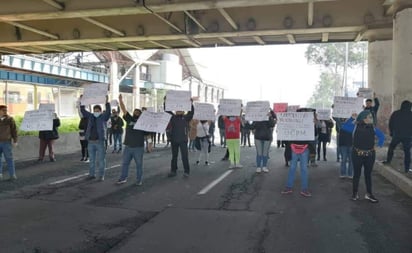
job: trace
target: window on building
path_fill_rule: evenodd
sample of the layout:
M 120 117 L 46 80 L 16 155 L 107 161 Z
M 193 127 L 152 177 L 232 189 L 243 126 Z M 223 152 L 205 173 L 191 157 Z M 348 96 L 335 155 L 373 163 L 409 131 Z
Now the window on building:
M 33 92 L 32 91 L 28 91 L 27 96 L 27 103 L 29 104 L 33 104 L 34 103 L 33 99 L 34 100 L 33 96 Z

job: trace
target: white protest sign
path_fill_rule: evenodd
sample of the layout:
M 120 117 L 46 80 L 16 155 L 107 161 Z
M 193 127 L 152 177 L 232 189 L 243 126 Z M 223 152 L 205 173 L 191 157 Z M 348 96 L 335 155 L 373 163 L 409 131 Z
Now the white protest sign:
M 332 113 L 333 117 L 340 118 L 349 118 L 354 113 L 358 113 L 362 111 L 363 109 L 363 98 L 361 97 L 343 97 L 335 96 L 334 99 L 334 106 L 333 111 Z
M 242 101 L 239 99 L 220 99 L 219 104 L 218 114 L 220 115 L 227 116 L 240 116 L 241 110 Z
M 191 92 L 189 91 L 172 90 L 168 90 L 166 96 L 165 107 L 165 111 L 190 111 L 191 109 Z
M 137 130 L 141 130 L 149 132 L 154 132 L 161 133 L 165 132 L 167 126 L 170 120 L 171 116 L 169 113 L 164 112 L 160 112 L 156 113 L 156 112 L 143 111 L 141 115 L 135 124 L 133 128 Z
M 300 107 L 300 105 L 288 105 L 287 110 L 287 112 L 296 112 Z
M 331 109 L 324 108 L 326 109 L 317 109 L 316 112 L 318 121 L 319 120 L 330 120 L 331 118 Z
M 268 101 L 250 101 L 252 102 L 247 102 L 245 112 L 245 120 L 248 121 L 263 121 L 268 120 L 268 113 L 270 109 L 270 102 Z
M 216 116 L 215 115 L 215 110 L 213 105 L 208 103 L 195 103 L 194 106 L 194 114 L 193 118 L 199 120 L 209 120 L 214 121 Z
M 282 113 L 277 113 L 277 136 L 279 140 L 286 140 L 291 141 L 295 140 L 302 141 L 312 141 L 315 139 L 314 122 L 314 116 L 313 112 L 284 112 Z
M 374 97 L 373 90 L 370 88 L 359 88 L 357 96 L 360 97 L 367 99 L 372 99 Z
M 50 104 L 40 103 L 39 106 L 39 111 L 48 111 L 55 112 L 55 104 Z
M 104 83 L 91 83 L 93 84 L 85 85 L 83 95 L 81 99 L 81 105 L 101 104 L 105 104 L 106 100 L 106 96 L 108 91 L 108 84 Z
M 26 111 L 20 127 L 20 130 L 25 131 L 37 131 L 52 130 L 53 128 L 53 112 L 46 110 L 42 111 L 38 110 L 34 110 L 30 111 Z

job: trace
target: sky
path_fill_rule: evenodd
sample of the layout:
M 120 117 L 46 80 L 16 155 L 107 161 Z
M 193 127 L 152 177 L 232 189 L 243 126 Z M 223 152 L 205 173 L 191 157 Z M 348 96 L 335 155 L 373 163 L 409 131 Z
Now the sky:
M 249 46 L 239 47 L 220 47 L 196 49 L 190 49 L 191 54 L 194 61 L 201 66 L 200 69 L 205 79 L 222 85 L 226 88 L 225 93 L 225 98 L 235 98 L 244 100 L 244 102 L 258 100 L 269 100 L 271 103 L 276 102 L 287 102 L 291 105 L 298 105 L 305 106 L 307 102 L 312 95 L 316 85 L 319 81 L 320 71 L 320 67 L 315 65 L 308 64 L 304 54 L 308 45 L 306 44 L 300 44 L 298 45 Z

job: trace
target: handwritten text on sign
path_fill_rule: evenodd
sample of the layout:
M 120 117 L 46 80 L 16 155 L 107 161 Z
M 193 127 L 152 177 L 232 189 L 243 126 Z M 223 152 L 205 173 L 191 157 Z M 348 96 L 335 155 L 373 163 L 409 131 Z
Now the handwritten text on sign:
M 343 97 L 335 96 L 334 99 L 334 106 L 333 111 L 332 113 L 333 117 L 340 118 L 349 118 L 354 113 L 358 113 L 362 111 L 363 109 L 363 98 L 359 97 Z
M 219 115 L 228 116 L 240 116 L 241 108 L 242 101 L 239 99 L 220 99 L 219 104 L 219 108 L 218 113 Z
M 373 90 L 370 88 L 359 88 L 358 92 L 358 96 L 361 97 L 365 98 L 366 99 L 372 99 L 374 97 Z
M 274 103 L 273 106 L 273 110 L 275 113 L 280 112 L 287 112 L 288 107 L 288 103 Z
M 313 112 L 286 112 L 282 113 L 277 113 L 277 136 L 279 140 L 288 140 L 292 141 L 295 140 L 306 141 L 310 141 L 314 140 L 315 133 L 314 132 L 314 116 Z
M 81 99 L 81 104 L 83 105 L 100 104 L 104 104 L 106 101 L 106 97 L 108 89 L 108 84 L 102 83 L 95 83 L 87 85 L 84 88 L 83 96 Z
M 296 112 L 300 107 L 300 105 L 288 105 L 287 110 L 287 112 Z
M 191 92 L 189 91 L 172 90 L 168 90 L 166 95 L 165 108 L 166 111 L 190 111 L 191 109 L 191 99 L 190 101 L 191 96 Z
M 165 132 L 165 130 L 168 124 L 171 117 L 170 113 L 162 112 L 157 113 L 155 112 L 143 111 L 143 112 L 139 118 L 134 126 L 134 129 L 141 130 L 149 132 L 154 132 L 161 133 Z
M 20 128 L 23 131 L 37 131 L 52 130 L 53 128 L 53 112 L 46 110 L 42 111 L 38 110 L 34 110 L 30 111 L 26 111 L 24 115 Z
M 245 119 L 248 121 L 263 121 L 268 120 L 268 113 L 270 109 L 270 102 L 268 101 L 250 101 L 252 102 L 247 102 L 246 108 Z
M 215 115 L 215 110 L 213 105 L 208 103 L 195 103 L 194 106 L 194 114 L 193 118 L 195 119 L 202 120 L 209 120 L 214 121 L 216 116 Z
M 318 121 L 319 120 L 330 120 L 331 118 L 331 109 L 317 109 L 316 111 Z

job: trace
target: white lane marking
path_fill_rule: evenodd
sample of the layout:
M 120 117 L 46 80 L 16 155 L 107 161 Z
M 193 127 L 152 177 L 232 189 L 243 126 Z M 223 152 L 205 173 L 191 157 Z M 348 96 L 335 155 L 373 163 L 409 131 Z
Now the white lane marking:
M 228 170 L 218 178 L 210 183 L 210 184 L 205 187 L 199 192 L 198 191 L 198 195 L 203 195 L 207 193 L 209 191 L 220 182 L 231 173 L 234 171 L 232 170 Z
M 83 174 L 82 174 L 75 176 L 67 178 L 53 182 L 49 183 L 49 185 L 55 185 L 63 183 L 74 180 L 80 178 L 84 177 L 88 175 L 89 175 L 89 173 L 85 173 Z M 106 169 L 107 170 L 118 167 L 120 167 L 120 164 L 116 165 L 114 165 Z

